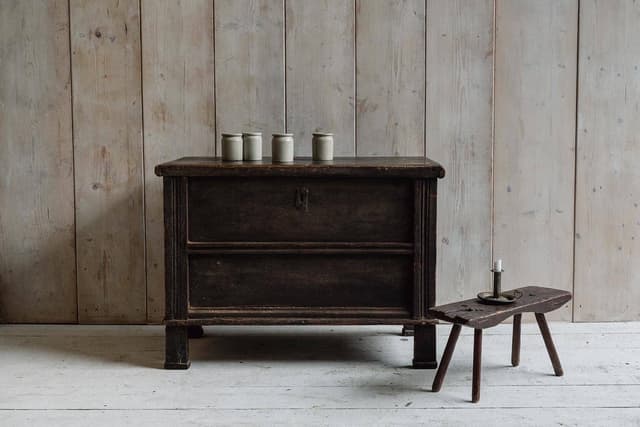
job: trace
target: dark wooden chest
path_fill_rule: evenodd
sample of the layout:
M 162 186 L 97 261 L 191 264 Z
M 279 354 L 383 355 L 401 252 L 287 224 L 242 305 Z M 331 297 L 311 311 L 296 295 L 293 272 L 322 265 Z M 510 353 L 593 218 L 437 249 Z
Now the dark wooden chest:
M 157 166 L 156 174 L 164 177 L 166 286 L 167 368 L 188 368 L 188 329 L 210 324 L 415 324 L 414 367 L 435 367 L 435 328 L 426 313 L 435 300 L 436 180 L 444 175 L 443 167 L 428 159 L 417 158 L 342 158 L 329 162 L 313 162 L 308 159 L 298 159 L 292 164 L 272 164 L 268 158 L 261 162 L 228 163 L 216 158 L 184 158 Z

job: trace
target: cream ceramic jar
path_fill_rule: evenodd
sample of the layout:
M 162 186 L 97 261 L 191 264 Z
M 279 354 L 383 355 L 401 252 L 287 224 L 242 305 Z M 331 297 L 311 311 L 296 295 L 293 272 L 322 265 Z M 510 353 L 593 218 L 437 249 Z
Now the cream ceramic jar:
M 243 157 L 243 141 L 241 133 L 222 133 L 221 143 L 222 153 L 222 157 L 223 161 L 242 161 Z
M 312 144 L 312 157 L 314 161 L 329 161 L 333 160 L 334 145 L 332 133 L 323 133 L 317 132 L 313 133 Z
M 243 142 L 243 161 L 262 161 L 262 134 L 259 132 L 245 132 L 242 134 Z
M 274 133 L 272 137 L 272 161 L 278 163 L 289 163 L 293 162 L 294 158 L 294 143 L 293 134 L 289 133 Z

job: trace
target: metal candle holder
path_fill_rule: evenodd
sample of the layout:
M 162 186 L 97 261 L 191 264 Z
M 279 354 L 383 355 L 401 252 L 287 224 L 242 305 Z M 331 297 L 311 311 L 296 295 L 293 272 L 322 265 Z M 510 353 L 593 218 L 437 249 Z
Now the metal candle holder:
M 494 264 L 494 268 L 489 271 L 493 272 L 493 292 L 480 292 L 477 296 L 481 303 L 496 305 L 509 304 L 513 303 L 519 297 L 518 293 L 512 291 L 502 292 L 501 287 L 501 275 L 504 271 L 502 268 L 502 264 L 501 260 L 497 260 Z

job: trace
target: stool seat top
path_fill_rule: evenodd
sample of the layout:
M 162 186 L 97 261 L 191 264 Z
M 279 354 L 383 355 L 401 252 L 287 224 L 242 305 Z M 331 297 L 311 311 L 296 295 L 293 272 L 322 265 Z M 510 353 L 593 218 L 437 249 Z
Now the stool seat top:
M 481 303 L 475 298 L 433 307 L 428 310 L 428 315 L 437 319 L 478 329 L 482 329 L 495 326 L 513 315 L 526 312 L 545 313 L 559 308 L 571 299 L 571 292 L 550 288 L 534 286 L 528 286 L 512 290 L 507 292 L 521 292 L 521 297 L 511 304 L 505 305 L 490 305 Z

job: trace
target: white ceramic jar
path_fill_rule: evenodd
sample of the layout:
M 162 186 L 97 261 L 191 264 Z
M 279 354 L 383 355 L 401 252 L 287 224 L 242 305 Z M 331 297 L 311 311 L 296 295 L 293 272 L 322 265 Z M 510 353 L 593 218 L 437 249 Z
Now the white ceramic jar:
M 243 142 L 243 161 L 262 161 L 262 134 L 259 132 L 245 132 L 242 134 Z
M 328 133 L 314 132 L 312 140 L 312 157 L 314 161 L 329 161 L 333 160 L 334 145 L 332 133 Z
M 243 141 L 241 133 L 222 133 L 221 143 L 222 153 L 222 157 L 223 161 L 242 161 L 243 155 Z
M 289 133 L 274 133 L 272 137 L 272 161 L 278 163 L 289 163 L 293 162 L 294 158 L 294 143 L 293 134 Z

